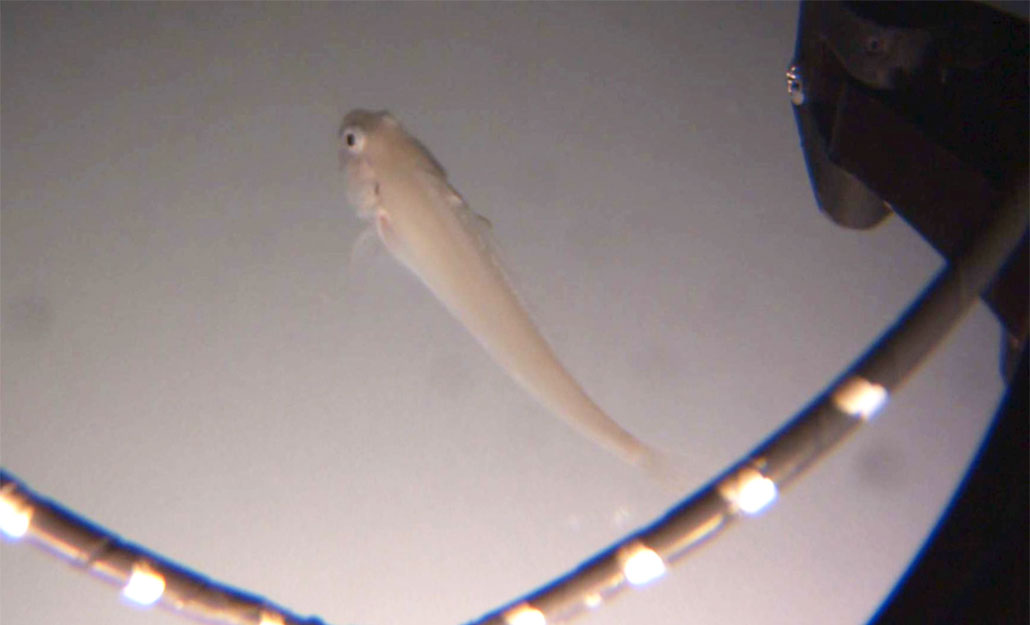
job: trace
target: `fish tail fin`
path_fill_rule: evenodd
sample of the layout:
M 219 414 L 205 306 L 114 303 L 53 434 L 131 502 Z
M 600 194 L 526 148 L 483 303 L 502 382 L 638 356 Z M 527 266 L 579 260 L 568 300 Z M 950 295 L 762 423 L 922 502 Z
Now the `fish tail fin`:
M 633 464 L 640 469 L 650 478 L 661 484 L 666 489 L 678 493 L 684 493 L 690 481 L 687 473 L 683 467 L 666 454 L 650 447 L 644 446 L 643 451 L 635 460 Z

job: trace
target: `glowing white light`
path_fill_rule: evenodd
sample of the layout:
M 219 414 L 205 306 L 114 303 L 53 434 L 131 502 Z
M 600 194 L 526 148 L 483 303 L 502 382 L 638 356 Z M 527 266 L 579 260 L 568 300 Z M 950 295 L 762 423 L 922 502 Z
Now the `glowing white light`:
M 831 400 L 836 408 L 849 415 L 866 419 L 871 418 L 881 410 L 888 400 L 888 391 L 882 386 L 871 382 L 859 376 L 851 376 L 836 388 L 831 395 Z
M 509 625 L 546 625 L 546 618 L 541 611 L 526 604 L 522 604 L 506 612 L 503 616 L 505 622 Z
M 285 622 L 281 614 L 266 610 L 262 610 L 259 625 L 284 625 Z
M 775 483 L 770 479 L 759 474 L 746 481 L 742 484 L 738 495 L 737 504 L 741 510 L 749 514 L 755 514 L 771 503 L 777 497 L 777 489 Z
M 165 582 L 164 577 L 144 564 L 135 564 L 129 579 L 122 591 L 122 595 L 128 599 L 141 605 L 150 605 L 156 602 L 164 592 Z
M 591 609 L 595 609 L 601 605 L 603 601 L 602 596 L 598 593 L 588 593 L 584 598 L 584 603 L 587 607 Z
M 777 495 L 776 483 L 754 468 L 747 466 L 742 468 L 725 480 L 719 486 L 719 490 L 723 497 L 737 509 L 749 514 L 756 514 L 774 501 Z
M 660 577 L 666 572 L 666 567 L 661 557 L 654 551 L 642 545 L 637 544 L 629 551 L 623 562 L 623 572 L 628 582 L 636 586 L 643 585 Z
M 0 532 L 13 539 L 18 539 L 26 534 L 31 523 L 32 509 L 30 506 L 20 505 L 13 500 L 0 494 Z

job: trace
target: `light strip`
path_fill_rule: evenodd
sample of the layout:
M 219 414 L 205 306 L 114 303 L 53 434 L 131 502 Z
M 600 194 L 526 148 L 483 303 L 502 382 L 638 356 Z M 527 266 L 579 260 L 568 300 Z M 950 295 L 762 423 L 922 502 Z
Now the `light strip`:
M 522 604 L 504 613 L 503 618 L 506 625 L 547 625 L 547 619 L 541 611 L 533 607 L 526 604 Z
M 138 562 L 133 568 L 128 581 L 122 591 L 122 595 L 129 600 L 144 606 L 152 605 L 159 600 L 165 589 L 165 578 L 145 562 Z
M 831 394 L 831 401 L 836 408 L 848 415 L 868 420 L 876 415 L 887 404 L 888 392 L 882 385 L 873 383 L 858 375 L 853 375 L 842 382 Z
M 122 541 L 117 535 L 97 526 L 54 502 L 43 499 L 4 470 L 0 469 L 0 516 L 7 525 L 3 536 L 32 543 L 109 583 L 118 586 L 125 599 L 141 606 L 158 606 L 203 623 L 231 625 L 326 625 L 316 618 L 301 618 L 255 595 L 213 582 L 204 576 L 188 570 L 142 548 Z
M 718 487 L 719 491 L 734 511 L 739 510 L 750 515 L 757 514 L 774 501 L 777 495 L 776 483 L 751 466 L 745 465 L 720 482 Z
M 664 561 L 655 551 L 639 543 L 634 543 L 625 549 L 622 559 L 622 570 L 628 582 L 635 586 L 642 586 L 663 576 L 667 570 Z
M 0 492 L 0 531 L 9 538 L 14 539 L 22 538 L 27 533 L 31 523 L 33 508 L 22 499 L 15 496 L 14 489 L 5 487 Z

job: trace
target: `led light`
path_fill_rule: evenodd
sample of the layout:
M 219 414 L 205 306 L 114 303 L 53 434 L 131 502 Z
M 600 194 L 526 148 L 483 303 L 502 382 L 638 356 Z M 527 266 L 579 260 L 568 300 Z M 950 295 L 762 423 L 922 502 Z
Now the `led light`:
M 777 495 L 777 489 L 774 481 L 766 477 L 762 473 L 751 467 L 744 467 L 721 483 L 718 488 L 722 496 L 738 509 L 748 514 L 756 514 L 774 501 Z
M 285 622 L 282 615 L 277 612 L 265 609 L 261 611 L 259 625 L 284 625 Z
M 18 539 L 25 535 L 29 528 L 33 510 L 31 506 L 25 505 L 16 501 L 5 494 L 0 494 L 0 532 L 13 539 Z
M 602 596 L 596 592 L 587 594 L 584 598 L 584 603 L 588 608 L 592 609 L 596 609 L 602 604 L 603 600 Z
M 523 603 L 508 611 L 502 616 L 507 625 L 546 625 L 546 618 L 541 611 L 528 605 Z
M 163 593 L 165 588 L 165 582 L 164 577 L 144 563 L 137 563 L 134 567 L 127 583 L 122 591 L 122 595 L 128 599 L 141 605 L 151 605 L 157 601 Z
M 625 578 L 634 586 L 644 585 L 662 576 L 666 571 L 666 566 L 662 559 L 655 551 L 640 544 L 636 544 L 628 550 L 622 565 Z
M 888 392 L 883 386 L 873 383 L 859 376 L 851 376 L 838 386 L 831 395 L 831 400 L 836 408 L 849 415 L 865 419 L 869 419 L 879 412 L 887 402 Z
M 739 494 L 738 505 L 745 512 L 749 514 L 755 514 L 764 508 L 774 500 L 777 495 L 777 491 L 775 483 L 770 479 L 763 476 L 758 476 L 745 482 L 742 486 Z

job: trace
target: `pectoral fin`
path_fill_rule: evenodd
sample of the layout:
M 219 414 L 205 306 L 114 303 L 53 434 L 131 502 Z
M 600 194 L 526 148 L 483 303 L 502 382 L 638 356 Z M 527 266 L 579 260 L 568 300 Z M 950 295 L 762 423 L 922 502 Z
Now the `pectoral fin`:
M 492 222 L 487 218 L 482 215 L 477 213 L 473 213 L 477 226 L 480 231 L 488 231 L 492 230 Z
M 375 230 L 381 240 L 389 252 L 404 265 L 417 274 L 411 263 L 404 245 L 394 228 L 390 217 L 385 210 L 379 209 L 375 215 Z
M 350 258 L 350 265 L 354 266 L 365 261 L 374 256 L 378 249 L 377 240 L 378 236 L 375 226 L 368 226 L 359 234 L 351 249 Z

